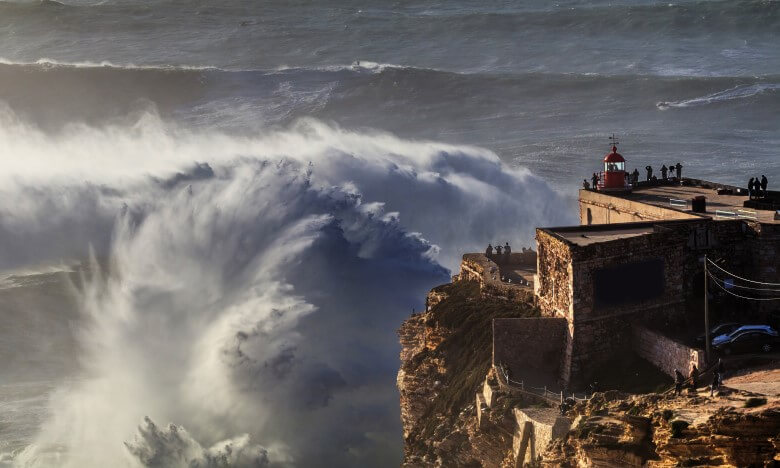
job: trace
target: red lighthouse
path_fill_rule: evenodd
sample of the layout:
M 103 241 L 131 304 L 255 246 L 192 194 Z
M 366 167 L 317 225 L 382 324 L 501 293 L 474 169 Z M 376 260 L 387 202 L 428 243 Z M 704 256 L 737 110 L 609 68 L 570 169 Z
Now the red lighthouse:
M 604 157 L 604 170 L 601 176 L 598 189 L 604 191 L 625 191 L 630 190 L 630 186 L 627 182 L 626 177 L 625 164 L 625 160 L 622 155 L 617 152 L 617 142 L 614 136 L 610 138 L 613 142 L 612 151 Z

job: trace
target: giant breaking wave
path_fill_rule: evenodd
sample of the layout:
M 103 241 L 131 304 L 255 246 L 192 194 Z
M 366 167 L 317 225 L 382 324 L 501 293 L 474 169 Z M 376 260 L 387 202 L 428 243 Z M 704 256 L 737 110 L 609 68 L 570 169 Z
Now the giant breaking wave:
M 77 324 L 81 372 L 52 395 L 45 423 L 23 451 L 0 458 L 20 466 L 376 466 L 377 459 L 396 467 L 400 454 L 401 438 L 394 378 L 397 367 L 396 329 L 432 285 L 446 281 L 461 252 L 480 248 L 488 242 L 530 243 L 535 225 L 572 222 L 561 197 L 528 171 L 506 167 L 491 151 L 420 141 L 405 141 L 384 133 L 353 132 L 305 119 L 287 128 L 250 137 L 182 130 L 147 112 L 131 125 L 69 126 L 56 134 L 43 133 L 6 109 L 0 117 L 0 145 L 4 160 L 0 212 L 1 269 L 59 259 L 90 259 L 76 292 L 82 317 Z

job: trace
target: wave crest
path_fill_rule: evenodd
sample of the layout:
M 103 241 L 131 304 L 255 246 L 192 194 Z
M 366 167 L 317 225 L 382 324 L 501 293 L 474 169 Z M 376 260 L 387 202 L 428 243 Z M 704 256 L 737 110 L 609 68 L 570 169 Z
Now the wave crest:
M 732 88 L 695 98 L 677 101 L 665 102 L 667 101 L 660 102 L 656 105 L 660 110 L 664 110 L 672 108 L 681 108 L 694 107 L 715 104 L 727 101 L 750 98 L 761 94 L 773 92 L 780 89 L 780 83 L 756 83 L 756 84 L 736 86 Z
M 86 277 L 78 295 L 83 319 L 76 326 L 87 376 L 53 395 L 50 416 L 18 461 L 46 466 L 47 448 L 56 447 L 57 465 L 66 467 L 123 466 L 128 455 L 121 442 L 131 440 L 138 421 L 149 416 L 130 452 L 148 464 L 218 459 L 225 440 L 261 460 L 264 449 L 270 463 L 340 466 L 398 465 L 377 454 L 400 453 L 397 395 L 393 386 L 397 360 L 395 329 L 431 286 L 447 280 L 461 253 L 497 241 L 528 245 L 538 224 L 564 224 L 571 219 L 562 198 L 529 171 L 507 168 L 493 153 L 480 148 L 403 140 L 382 132 L 353 132 L 306 119 L 286 129 L 246 139 L 212 132 L 193 134 L 149 116 L 135 126 L 78 127 L 54 138 L 9 117 L 0 132 L 19 162 L 5 169 L 2 199 L 25 201 L 0 206 L 0 243 L 23 253 L 12 259 L 0 256 L 0 264 L 27 261 L 44 250 L 47 257 L 56 256 L 63 236 L 82 242 L 82 259 L 93 241 L 97 258 L 110 257 L 111 271 Z M 151 421 L 174 421 L 188 430 L 159 429 Z M 266 449 L 235 438 L 235 434 L 248 434 Z M 71 190 L 81 194 L 80 201 L 64 200 Z M 100 223 L 84 224 L 85 216 L 102 219 Z M 103 272 L 94 262 L 89 271 Z

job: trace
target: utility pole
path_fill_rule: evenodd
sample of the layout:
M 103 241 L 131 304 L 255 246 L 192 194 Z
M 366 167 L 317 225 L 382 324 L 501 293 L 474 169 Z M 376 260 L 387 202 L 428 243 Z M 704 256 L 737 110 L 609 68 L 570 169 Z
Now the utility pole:
M 708 259 L 706 253 L 704 256 L 704 313 L 705 335 L 705 359 L 708 366 L 710 362 L 711 348 L 710 331 L 709 316 L 708 283 L 709 276 L 708 273 Z

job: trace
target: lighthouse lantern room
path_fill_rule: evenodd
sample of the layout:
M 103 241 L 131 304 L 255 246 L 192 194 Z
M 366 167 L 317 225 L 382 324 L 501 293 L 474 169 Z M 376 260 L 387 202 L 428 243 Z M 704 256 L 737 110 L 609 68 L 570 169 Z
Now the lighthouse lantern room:
M 622 155 L 617 152 L 617 140 L 614 135 L 610 139 L 612 142 L 612 151 L 604 157 L 604 170 L 601 175 L 598 189 L 605 191 L 625 191 L 630 190 L 630 185 L 627 181 L 625 166 L 625 160 Z

